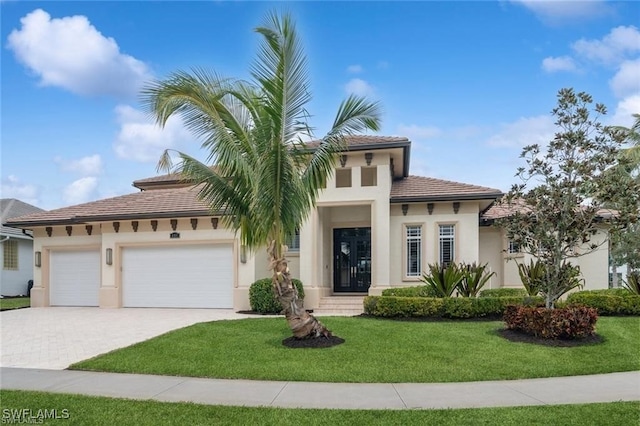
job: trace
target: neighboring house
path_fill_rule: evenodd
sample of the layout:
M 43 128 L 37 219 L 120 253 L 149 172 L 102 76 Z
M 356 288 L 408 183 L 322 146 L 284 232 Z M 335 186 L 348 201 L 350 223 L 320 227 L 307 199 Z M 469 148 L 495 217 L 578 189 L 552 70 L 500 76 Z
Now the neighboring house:
M 487 287 L 519 286 L 514 262 L 506 262 L 508 244 L 501 230 L 490 226 L 495 201 L 503 195 L 500 190 L 480 186 L 409 175 L 410 141 L 402 137 L 354 136 L 347 138 L 349 149 L 341 155 L 335 171 L 318 199 L 317 206 L 292 242 L 287 256 L 292 274 L 305 284 L 305 307 L 317 308 L 322 297 L 359 294 L 378 294 L 390 287 L 417 285 L 429 262 L 488 262 L 496 274 Z M 11 224 L 34 231 L 36 252 L 41 253 L 42 265 L 35 269 L 35 286 L 32 291 L 32 306 L 64 305 L 114 307 L 169 307 L 249 309 L 249 285 L 256 280 L 269 276 L 266 250 L 247 254 L 234 233 L 222 227 L 219 217 L 198 201 L 193 186 L 170 174 L 134 181 L 140 192 L 14 219 Z M 602 266 L 597 254 L 588 268 L 590 286 L 606 285 L 607 255 L 605 249 Z M 600 281 L 601 268 L 605 279 Z
M 31 231 L 3 225 L 8 219 L 33 213 L 43 212 L 44 210 L 34 206 L 15 199 L 0 199 L 0 206 L 0 257 L 3 263 L 0 278 L 0 295 L 7 296 L 26 295 L 28 291 L 28 282 L 33 279 L 33 239 Z

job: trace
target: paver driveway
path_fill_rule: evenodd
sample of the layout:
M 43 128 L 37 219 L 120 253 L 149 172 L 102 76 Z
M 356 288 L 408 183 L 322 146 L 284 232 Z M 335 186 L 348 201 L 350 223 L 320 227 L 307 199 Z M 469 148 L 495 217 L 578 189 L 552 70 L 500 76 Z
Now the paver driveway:
M 200 322 L 216 320 L 245 318 L 250 316 L 235 313 L 231 310 L 217 309 L 171 309 L 137 308 L 109 309 L 82 307 L 55 307 L 53 308 L 30 308 L 5 311 L 0 314 L 1 337 L 0 346 L 0 366 L 29 368 L 64 369 L 73 363 L 148 339 L 166 332 Z

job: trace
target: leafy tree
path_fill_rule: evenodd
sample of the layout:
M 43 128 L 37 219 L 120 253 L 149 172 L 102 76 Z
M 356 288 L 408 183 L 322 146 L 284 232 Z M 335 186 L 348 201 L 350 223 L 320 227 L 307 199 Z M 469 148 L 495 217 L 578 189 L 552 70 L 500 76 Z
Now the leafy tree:
M 198 197 L 210 207 L 212 212 L 224 212 L 222 223 L 240 235 L 241 244 L 249 250 L 267 247 L 274 289 L 295 337 L 330 337 L 330 331 L 304 310 L 290 276 L 285 257 L 286 249 L 285 242 L 307 218 L 335 165 L 336 156 L 345 146 L 344 136 L 368 130 L 379 130 L 380 106 L 357 96 L 350 96 L 341 103 L 331 129 L 315 146 L 305 145 L 304 140 L 311 137 L 306 106 L 311 99 L 307 61 L 292 18 L 271 13 L 267 17 L 264 25 L 255 29 L 262 37 L 257 57 L 251 69 L 251 81 L 224 78 L 202 69 L 175 72 L 166 79 L 150 83 L 143 91 L 142 101 L 162 127 L 172 115 L 177 114 L 182 117 L 187 128 L 202 141 L 202 148 L 208 151 L 208 160 L 216 167 L 211 167 L 182 152 L 178 153 L 180 160 L 174 167 L 167 151 L 160 160 L 159 168 L 179 173 L 187 180 L 197 185 Z
M 619 287 L 617 276 L 617 267 L 626 264 L 630 273 L 636 270 L 640 269 L 640 223 L 636 223 L 631 226 L 622 232 L 613 232 L 611 238 L 611 248 L 610 253 L 613 270 L 613 287 Z M 627 147 L 621 150 L 618 164 L 612 171 L 620 174 L 622 179 L 634 180 L 640 183 L 640 114 L 633 114 L 635 121 L 633 125 L 629 128 L 621 127 L 614 128 L 623 133 L 626 139 Z M 617 208 L 614 204 L 611 208 Z
M 558 104 L 552 111 L 558 131 L 546 147 L 535 144 L 524 147 L 521 156 L 526 161 L 526 167 L 519 167 L 516 176 L 521 177 L 522 183 L 514 184 L 502 201 L 513 213 L 497 222 L 506 229 L 507 237 L 520 243 L 521 250 L 538 258 L 545 265 L 544 276 L 540 291 L 544 295 L 547 308 L 553 308 L 555 303 L 561 296 L 579 283 L 578 279 L 567 279 L 567 262 L 571 259 L 592 252 L 607 241 L 598 241 L 593 238 L 599 230 L 608 227 L 613 230 L 625 229 L 638 218 L 638 199 L 640 195 L 640 188 L 637 183 L 621 178 L 620 174 L 606 172 L 617 164 L 618 153 L 625 140 L 624 132 L 603 126 L 598 119 L 607 113 L 603 104 L 592 105 L 592 97 L 585 92 L 577 93 L 572 89 L 560 89 L 557 98 Z M 601 210 L 602 205 L 615 205 L 618 211 L 614 214 Z

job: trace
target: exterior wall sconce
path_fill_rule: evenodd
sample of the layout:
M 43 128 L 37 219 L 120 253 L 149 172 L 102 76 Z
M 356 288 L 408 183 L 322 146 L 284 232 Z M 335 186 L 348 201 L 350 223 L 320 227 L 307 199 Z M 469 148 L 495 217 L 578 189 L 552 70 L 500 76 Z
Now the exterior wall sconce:
M 240 248 L 240 259 L 241 263 L 245 264 L 247 261 L 246 245 L 242 245 Z
M 460 206 L 460 202 L 454 202 L 453 205 L 453 210 L 455 214 L 457 214 L 459 210 Z
M 34 255 L 34 263 L 36 267 L 41 267 L 41 253 L 40 251 L 36 251 Z
M 402 204 L 402 207 L 401 205 L 403 215 L 406 216 L 409 208 L 409 205 L 407 204 Z
M 112 265 L 113 263 L 113 252 L 112 248 L 107 248 L 106 251 L 106 264 L 108 265 Z
M 373 155 L 373 153 L 368 152 L 366 153 L 365 154 L 365 158 L 367 166 L 370 166 L 372 161 Z
M 347 159 L 347 155 L 341 155 L 340 158 L 340 163 L 342 167 L 345 167 L 346 165 Z
M 432 215 L 434 208 L 434 203 L 428 203 L 427 206 L 428 214 L 431 215 Z

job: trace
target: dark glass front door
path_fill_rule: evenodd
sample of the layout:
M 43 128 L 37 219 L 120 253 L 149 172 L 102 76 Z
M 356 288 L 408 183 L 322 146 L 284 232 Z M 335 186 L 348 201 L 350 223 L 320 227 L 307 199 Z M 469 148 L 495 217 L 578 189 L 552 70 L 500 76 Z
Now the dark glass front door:
M 367 292 L 371 282 L 371 228 L 345 228 L 341 229 L 334 229 L 334 292 Z

